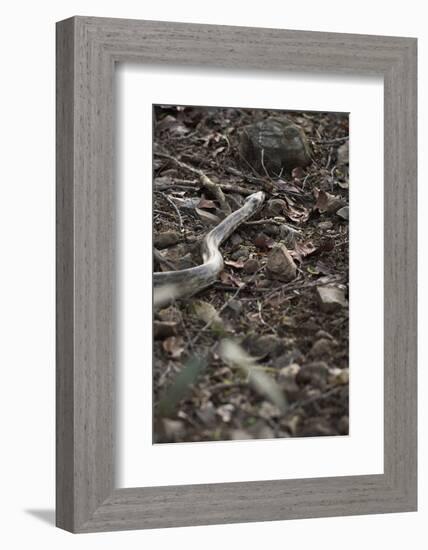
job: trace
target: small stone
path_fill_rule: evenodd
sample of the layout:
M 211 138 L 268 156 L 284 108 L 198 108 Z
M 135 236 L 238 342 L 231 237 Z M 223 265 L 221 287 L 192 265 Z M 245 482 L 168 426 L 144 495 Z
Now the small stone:
M 279 381 L 279 385 L 281 389 L 284 393 L 286 397 L 288 402 L 293 402 L 298 400 L 302 391 L 294 379 L 289 377 L 283 379 Z
M 177 335 L 177 323 L 169 321 L 161 321 L 153 320 L 153 336 L 155 340 L 164 339 L 168 337 Z
M 321 309 L 326 312 L 331 312 L 336 311 L 342 308 L 347 306 L 347 302 L 345 298 L 344 290 L 331 286 L 324 286 L 322 287 L 317 287 L 317 293 L 320 301 Z
M 348 368 L 344 368 L 337 374 L 333 377 L 332 383 L 335 385 L 345 385 L 349 384 L 349 370 Z
M 337 211 L 336 214 L 343 219 L 348 221 L 349 219 L 349 206 L 344 206 Z
M 241 312 L 243 307 L 241 302 L 238 300 L 230 300 L 227 305 L 227 309 L 229 309 L 234 315 L 238 316 Z
M 235 409 L 234 405 L 230 404 L 226 404 L 219 407 L 218 407 L 216 412 L 218 416 L 222 419 L 222 421 L 226 423 L 230 422 L 233 413 Z
M 266 234 L 267 235 L 271 237 L 275 237 L 279 235 L 280 233 L 280 227 L 277 225 L 270 223 L 266 223 L 268 224 L 264 225 L 264 231 Z
M 323 221 L 318 224 L 318 228 L 322 230 L 327 230 L 332 228 L 333 227 L 333 223 L 330 221 Z
M 249 258 L 244 264 L 243 269 L 245 273 L 249 274 L 253 274 L 258 271 L 260 267 L 259 262 L 254 258 Z
M 241 246 L 241 247 L 230 255 L 231 259 L 235 261 L 239 260 L 240 259 L 247 259 L 250 253 L 250 252 L 249 248 L 245 246 Z
M 180 234 L 174 231 L 167 231 L 158 234 L 154 236 L 154 246 L 159 249 L 164 249 L 176 245 L 180 240 Z
M 324 388 L 326 384 L 328 379 L 329 373 L 328 365 L 322 361 L 307 364 L 302 366 L 296 376 L 296 381 L 300 386 L 310 384 L 315 387 L 322 389 Z
M 330 339 L 322 338 L 316 341 L 315 341 L 310 351 L 309 352 L 309 356 L 313 358 L 320 358 L 331 354 L 332 348 L 332 343 Z
M 242 343 L 245 349 L 253 356 L 261 358 L 267 356 L 276 357 L 284 352 L 285 347 L 282 339 L 273 334 L 269 334 L 258 336 L 255 333 L 251 332 L 246 337 Z
M 269 217 L 283 216 L 286 211 L 287 206 L 285 200 L 277 198 L 273 198 L 268 201 L 263 210 L 264 216 Z
M 295 377 L 300 370 L 301 366 L 296 363 L 292 363 L 286 367 L 284 367 L 280 370 L 279 375 L 279 381 L 282 381 L 286 379 L 293 378 Z
M 304 357 L 299 349 L 295 348 L 278 357 L 275 362 L 275 367 L 280 369 L 292 365 L 293 363 L 300 364 L 304 362 Z
M 296 166 L 307 166 L 311 161 L 311 154 L 310 147 L 303 130 L 288 120 L 279 120 L 271 118 L 244 127 L 239 137 L 240 141 L 239 148 L 245 164 L 250 164 L 260 175 L 278 175 L 284 171 L 291 172 Z
M 231 235 L 230 239 L 233 246 L 239 246 L 243 241 L 243 240 L 239 233 L 236 232 Z
M 274 246 L 268 255 L 267 268 L 268 276 L 272 279 L 276 279 L 285 282 L 289 282 L 295 279 L 297 271 L 296 265 L 290 253 L 284 244 L 281 243 Z
M 329 333 L 324 330 L 320 330 L 316 332 L 315 336 L 317 339 L 326 338 L 330 340 L 334 340 L 333 336 Z

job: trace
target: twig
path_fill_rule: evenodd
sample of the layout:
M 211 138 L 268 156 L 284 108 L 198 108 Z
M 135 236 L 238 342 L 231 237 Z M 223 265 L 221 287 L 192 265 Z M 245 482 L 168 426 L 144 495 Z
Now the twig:
M 197 188 L 202 186 L 201 182 L 197 180 L 175 179 L 168 183 L 161 182 L 157 184 L 156 179 L 154 183 L 155 190 L 164 191 L 175 187 L 176 185 L 182 189 L 188 189 L 186 190 Z M 222 190 L 227 192 L 236 193 L 246 196 L 253 194 L 257 190 L 247 188 L 236 184 L 220 183 L 216 183 Z
M 205 173 L 200 170 L 193 167 L 181 161 L 175 157 L 166 153 L 156 152 L 155 151 L 155 155 L 170 160 L 174 163 L 181 168 L 191 172 L 198 175 L 202 186 L 212 193 L 212 194 L 218 201 L 220 205 L 221 210 L 227 215 L 231 213 L 231 209 L 226 199 L 220 186 L 211 180 Z
M 318 139 L 320 140 L 315 140 L 313 141 L 317 144 L 324 145 L 329 145 L 340 142 L 349 140 L 349 136 L 350 135 L 326 140 Z
M 253 282 L 256 276 L 264 267 L 258 269 L 251 278 L 237 289 L 231 297 L 222 305 L 218 311 L 219 316 L 224 310 L 239 294 L 243 289 L 247 287 L 249 283 Z M 191 342 L 191 346 L 194 346 L 198 340 L 202 332 L 208 329 L 215 320 L 214 318 L 208 321 L 198 332 Z
M 274 218 L 267 218 L 263 219 L 250 221 L 245 222 L 243 225 L 250 226 L 254 226 L 268 224 L 281 226 L 285 226 L 286 227 L 294 232 L 301 234 L 302 232 L 301 230 L 289 224 L 284 221 L 278 220 Z
M 316 402 L 321 401 L 327 398 L 336 393 L 340 393 L 340 391 L 344 389 L 344 386 L 335 386 L 321 394 L 313 396 L 301 401 L 297 401 L 288 407 L 287 414 L 301 407 L 303 408 L 307 406 Z
M 161 191 L 159 191 L 155 190 L 154 192 L 160 195 L 172 206 L 176 213 L 178 217 L 180 232 L 184 233 L 183 232 L 184 230 L 183 225 L 183 221 L 179 210 L 177 206 L 168 195 L 167 195 Z
M 153 254 L 156 260 L 161 264 L 163 264 L 171 270 L 175 270 L 176 268 L 174 264 L 164 257 L 160 251 L 156 248 L 154 246 L 153 250 Z

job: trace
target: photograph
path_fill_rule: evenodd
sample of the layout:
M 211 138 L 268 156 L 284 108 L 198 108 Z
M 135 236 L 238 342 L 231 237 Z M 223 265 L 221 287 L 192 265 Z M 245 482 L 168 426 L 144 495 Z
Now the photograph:
M 349 284 L 349 113 L 177 105 L 153 105 L 153 443 L 166 443 L 332 436 L 349 435 L 349 373 L 348 350 Z

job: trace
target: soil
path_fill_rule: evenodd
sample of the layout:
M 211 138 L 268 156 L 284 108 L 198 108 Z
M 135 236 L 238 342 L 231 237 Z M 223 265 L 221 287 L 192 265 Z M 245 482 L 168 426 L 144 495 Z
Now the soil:
M 348 168 L 346 152 L 349 130 L 348 115 L 344 113 L 295 112 L 208 107 L 155 106 L 154 111 L 154 195 L 153 218 L 156 252 L 154 260 L 155 270 L 176 270 L 201 264 L 200 245 L 203 238 L 226 214 L 213 190 L 201 184 L 201 173 L 220 186 L 231 211 L 239 208 L 251 192 L 265 190 L 265 207 L 221 245 L 225 266 L 216 283 L 190 299 L 178 301 L 154 314 L 154 353 L 153 376 L 154 420 L 153 439 L 155 443 L 347 435 L 349 423 L 348 316 L 348 221 L 344 206 L 348 206 Z M 273 116 L 295 123 L 304 133 L 310 145 L 312 160 L 307 167 L 295 167 L 278 175 L 256 172 L 239 154 L 239 133 L 244 126 Z M 226 361 L 221 352 L 221 341 L 231 340 L 253 358 L 258 369 L 271 379 L 284 398 L 283 408 L 272 396 L 272 392 L 252 384 L 248 373 Z M 289 282 L 271 276 L 266 267 L 270 252 L 281 243 L 285 246 L 296 266 L 296 277 Z M 318 288 L 331 287 L 338 291 L 343 298 L 334 304 L 323 303 Z

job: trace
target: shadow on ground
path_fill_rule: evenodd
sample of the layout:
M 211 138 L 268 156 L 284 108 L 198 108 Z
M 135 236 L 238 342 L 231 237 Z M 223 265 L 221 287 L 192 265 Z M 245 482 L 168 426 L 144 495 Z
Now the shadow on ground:
M 25 512 L 30 515 L 52 526 L 55 526 L 55 510 L 53 509 L 29 509 L 25 510 Z

